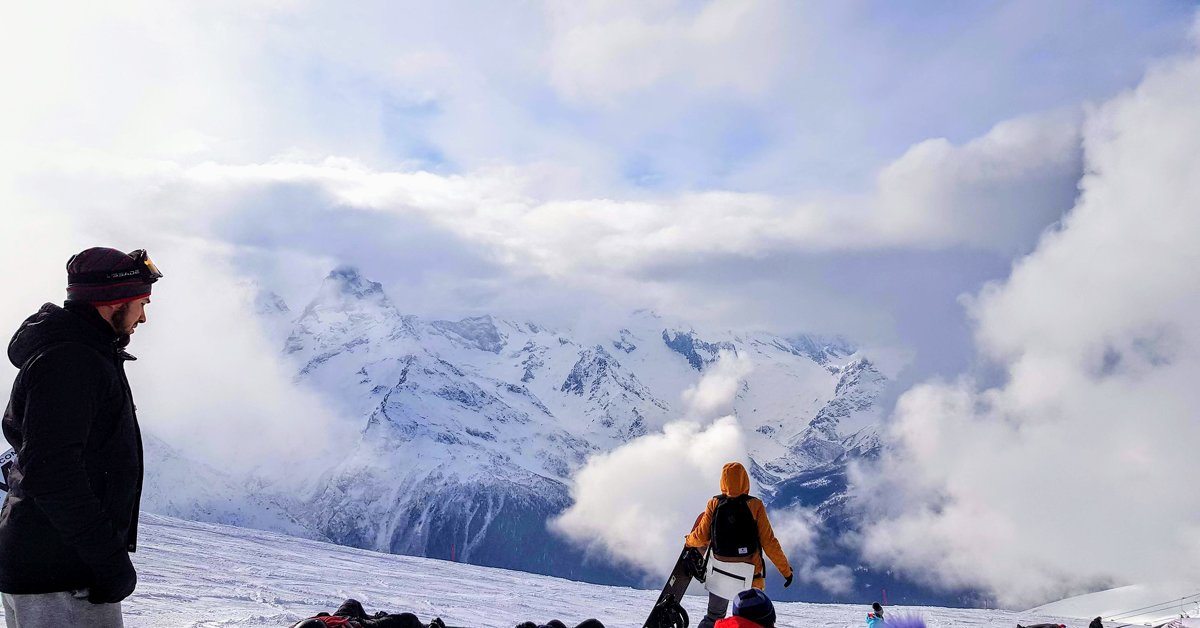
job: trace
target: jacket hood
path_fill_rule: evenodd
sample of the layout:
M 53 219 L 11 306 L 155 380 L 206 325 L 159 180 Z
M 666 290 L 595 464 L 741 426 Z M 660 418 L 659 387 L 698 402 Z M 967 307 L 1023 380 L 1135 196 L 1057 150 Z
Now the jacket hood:
M 50 345 L 65 342 L 79 342 L 103 349 L 113 349 L 118 338 L 106 321 L 90 306 L 72 304 L 70 311 L 51 303 L 47 303 L 22 323 L 8 345 L 8 358 L 13 365 L 20 368 L 31 358 Z
M 721 493 L 729 497 L 737 497 L 749 493 L 750 484 L 748 474 L 745 468 L 741 463 L 735 462 L 731 462 L 724 465 L 722 472 L 720 483 Z

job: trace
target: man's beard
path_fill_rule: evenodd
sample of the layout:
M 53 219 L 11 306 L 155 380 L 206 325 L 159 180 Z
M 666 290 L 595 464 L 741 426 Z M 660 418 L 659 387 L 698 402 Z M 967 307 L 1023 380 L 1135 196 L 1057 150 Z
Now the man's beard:
M 131 306 L 130 302 L 119 305 L 113 312 L 112 317 L 112 325 L 115 331 L 118 335 L 127 337 L 131 335 L 133 331 L 133 324 L 127 321 L 127 316 Z

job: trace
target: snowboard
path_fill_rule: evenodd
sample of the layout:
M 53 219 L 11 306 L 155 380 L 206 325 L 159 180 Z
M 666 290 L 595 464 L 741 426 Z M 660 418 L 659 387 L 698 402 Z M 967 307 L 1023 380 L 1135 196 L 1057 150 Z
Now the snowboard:
M 689 621 L 687 613 L 681 604 L 684 595 L 693 579 L 704 580 L 704 558 L 697 549 L 684 546 L 654 607 L 642 628 L 687 628 Z

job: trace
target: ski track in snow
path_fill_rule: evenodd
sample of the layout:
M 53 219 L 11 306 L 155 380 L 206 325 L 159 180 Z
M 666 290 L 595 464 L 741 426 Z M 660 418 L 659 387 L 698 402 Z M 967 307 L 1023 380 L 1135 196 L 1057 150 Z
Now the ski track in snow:
M 413 612 L 425 622 L 439 615 L 449 626 L 511 628 L 525 619 L 541 623 L 556 617 L 571 625 L 593 616 L 611 628 L 641 626 L 657 596 L 657 591 L 587 584 L 533 574 L 430 559 L 391 555 L 241 528 L 193 522 L 143 513 L 135 562 L 140 577 L 136 593 L 123 604 L 127 628 L 284 627 L 321 611 L 331 611 L 347 597 L 359 599 L 368 611 Z M 923 616 L 930 628 L 957 626 L 1004 626 L 1049 622 L 1085 627 L 1087 620 L 1065 620 L 997 610 L 914 607 L 891 607 L 893 613 L 911 612 Z M 838 605 L 777 602 L 778 627 L 863 627 L 868 605 Z M 692 595 L 684 603 L 695 626 L 703 614 L 707 598 Z

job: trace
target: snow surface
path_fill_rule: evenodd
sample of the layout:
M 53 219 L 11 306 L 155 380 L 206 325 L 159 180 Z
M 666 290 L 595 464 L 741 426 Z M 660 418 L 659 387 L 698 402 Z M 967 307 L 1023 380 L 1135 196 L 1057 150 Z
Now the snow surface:
M 558 617 L 570 625 L 594 616 L 610 627 L 640 626 L 657 596 L 657 591 L 586 584 L 545 576 L 431 559 L 385 554 L 243 528 L 185 521 L 143 512 L 139 548 L 133 559 L 140 575 L 137 592 L 125 602 L 125 621 L 128 628 L 283 627 L 321 611 L 331 611 L 348 596 L 362 601 L 367 611 L 413 612 L 425 622 L 438 615 L 451 626 L 511 628 L 524 619 L 542 622 Z M 912 612 L 923 616 L 930 628 L 957 626 L 1005 626 L 1049 622 L 1085 627 L 1087 621 L 1064 621 L 1050 616 L 994 610 L 915 607 L 891 608 L 892 613 Z M 794 603 L 777 603 L 778 627 L 864 627 L 865 606 Z M 705 597 L 690 596 L 684 604 L 696 625 L 704 610 Z
M 1200 617 L 1200 584 L 1193 582 L 1162 582 L 1130 585 L 1073 597 L 1037 607 L 1028 612 L 1075 617 L 1103 617 L 1107 628 L 1122 626 L 1157 626 L 1181 616 Z

